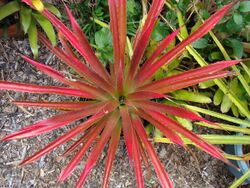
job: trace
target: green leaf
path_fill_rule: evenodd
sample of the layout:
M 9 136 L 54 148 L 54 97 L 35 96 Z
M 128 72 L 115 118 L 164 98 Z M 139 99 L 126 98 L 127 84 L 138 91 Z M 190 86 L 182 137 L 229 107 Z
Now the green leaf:
M 222 101 L 224 94 L 222 90 L 218 89 L 215 94 L 213 98 L 213 101 L 216 106 L 219 105 Z
M 130 16 L 131 13 L 131 15 L 135 14 L 136 8 L 135 10 L 136 4 L 134 0 L 128 0 L 127 3 L 127 11 Z
M 244 181 L 250 177 L 250 168 L 247 172 L 246 171 L 244 175 L 243 175 L 230 186 L 229 188 L 236 188 L 240 186 Z
M 31 19 L 30 28 L 29 26 L 28 32 L 28 36 L 31 49 L 33 54 L 36 59 L 38 55 L 38 44 L 37 29 L 36 24 L 34 19 Z
M 240 13 L 237 13 L 233 14 L 233 16 L 234 22 L 240 25 L 244 24 L 243 23 L 243 18 L 241 14 Z
M 240 3 L 239 10 L 241 12 L 249 12 L 250 10 L 250 1 L 244 1 Z
M 103 65 L 105 66 L 107 63 L 108 62 L 113 62 L 113 55 L 112 40 L 112 36 L 110 30 L 107 28 L 102 28 L 102 29 L 95 33 L 95 43 L 97 48 L 97 52 L 96 54 L 100 59 Z
M 177 91 L 176 91 L 172 93 L 175 99 L 180 100 L 190 101 L 194 102 L 203 103 L 208 103 L 212 102 L 210 98 L 202 94 L 198 93 L 191 92 L 186 90 L 179 90 Z
M 229 111 L 232 105 L 232 102 L 227 95 L 224 95 L 223 98 L 221 105 L 221 109 L 220 107 L 222 113 L 225 113 Z
M 207 81 L 205 82 L 199 83 L 199 88 L 204 89 L 210 88 L 211 87 L 215 85 L 214 81 L 210 80 L 211 81 Z
M 108 47 L 111 47 L 112 45 L 112 36 L 110 31 L 108 31 L 110 30 L 106 28 L 102 28 L 101 30 L 95 33 L 95 42 L 98 48 L 100 49 Z
M 183 12 L 187 12 L 186 11 L 190 2 L 189 0 L 179 0 L 179 1 L 177 5 L 179 9 Z
M 211 61 L 218 60 L 222 60 L 223 58 L 223 54 L 219 51 L 215 51 L 209 54 L 209 59 L 211 59 Z
M 0 8 L 0 20 L 1 20 L 10 15 L 20 10 L 20 6 L 18 2 L 17 1 L 13 1 L 1 7 Z
M 226 23 L 226 27 L 223 25 L 221 26 L 227 29 L 226 32 L 230 34 L 236 33 L 241 31 L 242 27 L 243 26 L 238 24 L 232 19 L 230 20 Z
M 20 13 L 21 23 L 25 34 L 26 33 L 27 33 L 28 30 L 31 22 L 31 15 L 32 9 L 24 6 L 21 6 Z
M 190 120 L 185 119 L 175 116 L 176 120 L 183 126 L 186 128 L 191 131 L 193 128 L 192 124 Z
M 151 39 L 155 41 L 160 41 L 164 39 L 167 35 L 168 34 L 167 27 L 164 23 L 160 22 L 159 22 L 154 29 L 151 36 Z
M 159 129 L 155 128 L 154 132 L 154 136 L 152 137 L 157 138 L 162 138 L 165 136 L 163 134 Z
M 204 38 L 202 38 L 192 43 L 192 46 L 197 49 L 202 49 L 208 46 L 208 40 Z
M 56 44 L 56 37 L 54 29 L 51 23 L 42 15 L 36 13 L 32 13 L 33 16 L 40 25 L 45 32 L 52 44 L 54 47 Z
M 59 18 L 63 17 L 62 16 L 59 10 L 54 6 L 48 3 L 45 2 L 43 3 L 46 8 L 55 15 Z
M 235 117 L 239 117 L 239 112 L 237 107 L 233 104 L 232 103 L 231 109 L 233 113 L 233 114 Z
M 237 58 L 242 58 L 243 54 L 243 46 L 242 42 L 236 39 L 228 39 L 226 42 L 226 44 L 232 48 L 233 50 L 233 56 Z

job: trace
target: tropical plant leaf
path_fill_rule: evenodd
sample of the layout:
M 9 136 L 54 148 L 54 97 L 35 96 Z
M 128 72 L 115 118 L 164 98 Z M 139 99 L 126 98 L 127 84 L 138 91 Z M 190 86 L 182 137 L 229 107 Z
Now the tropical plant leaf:
M 36 20 L 42 28 L 44 31 L 46 35 L 47 35 L 53 46 L 55 46 L 57 41 L 56 39 L 56 35 L 52 25 L 45 17 L 41 15 L 36 13 L 32 13 L 32 15 Z
M 51 12 L 59 18 L 63 17 L 62 16 L 59 10 L 53 5 L 49 3 L 43 2 L 43 5 Z
M 18 2 L 16 1 L 12 1 L 10 2 L 5 5 L 0 7 L 0 20 L 2 20 L 6 17 L 20 10 L 20 6 Z
M 21 6 L 20 11 L 20 15 L 21 23 L 25 34 L 26 33 L 27 33 L 31 23 L 31 15 L 32 9 L 30 8 L 25 7 L 27 6 Z
M 28 31 L 28 37 L 31 49 L 34 56 L 36 59 L 38 56 L 38 44 L 37 29 L 35 20 L 32 17 Z

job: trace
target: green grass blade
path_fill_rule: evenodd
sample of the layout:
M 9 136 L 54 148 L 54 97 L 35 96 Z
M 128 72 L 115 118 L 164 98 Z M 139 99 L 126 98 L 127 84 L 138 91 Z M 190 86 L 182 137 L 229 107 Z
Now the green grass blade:
M 238 132 L 246 134 L 250 134 L 250 129 L 246 128 L 243 128 L 236 126 L 226 124 L 216 123 L 220 126 L 216 126 L 203 122 L 195 122 L 196 125 L 203 126 L 210 128 L 222 130 L 236 132 Z
M 229 188 L 236 188 L 240 186 L 246 179 L 250 177 L 250 168 L 246 173 L 233 183 Z
M 248 145 L 250 141 L 250 136 L 245 136 L 227 135 L 198 135 L 206 141 L 211 144 L 241 144 Z M 154 138 L 154 142 L 167 143 L 173 143 L 167 138 Z M 194 145 L 194 143 L 188 139 L 182 137 L 182 139 L 185 144 L 189 144 Z
M 185 104 L 181 104 L 185 107 L 193 111 L 208 115 L 210 115 L 210 116 L 225 120 L 233 123 L 245 125 L 245 126 L 250 127 L 250 122 L 246 121 L 230 116 L 216 112 L 209 110 L 194 106 Z

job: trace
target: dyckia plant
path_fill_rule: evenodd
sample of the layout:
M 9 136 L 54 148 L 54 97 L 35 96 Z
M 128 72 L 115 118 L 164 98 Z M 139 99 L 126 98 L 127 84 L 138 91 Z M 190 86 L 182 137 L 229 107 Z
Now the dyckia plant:
M 159 103 L 157 99 L 170 97 L 168 93 L 205 81 L 227 76 L 232 73 L 222 70 L 237 63 L 237 60 L 223 61 L 201 68 L 191 70 L 169 77 L 158 80 L 152 79 L 157 70 L 162 66 L 170 63 L 184 51 L 186 46 L 200 38 L 212 29 L 234 4 L 233 2 L 225 6 L 209 18 L 197 30 L 171 50 L 164 54 L 167 47 L 173 41 L 179 30 L 171 34 L 161 41 L 148 59 L 144 61 L 144 53 L 150 38 L 155 23 L 164 5 L 165 0 L 153 0 L 145 22 L 138 30 L 133 41 L 133 55 L 129 56 L 126 47 L 126 0 L 109 0 L 110 24 L 113 40 L 114 60 L 106 67 L 98 60 L 77 23 L 66 6 L 66 10 L 71 22 L 72 30 L 67 27 L 45 8 L 38 7 L 42 14 L 49 19 L 58 31 L 60 39 L 64 48 L 54 47 L 44 35 L 40 34 L 40 41 L 52 51 L 63 62 L 78 73 L 78 78 L 74 80 L 68 79 L 61 73 L 45 65 L 23 56 L 24 59 L 41 71 L 64 84 L 64 87 L 34 85 L 32 84 L 0 81 L 0 88 L 4 90 L 12 90 L 21 92 L 57 94 L 86 98 L 85 102 L 50 102 L 18 101 L 14 102 L 16 105 L 38 107 L 53 108 L 65 111 L 50 118 L 26 127 L 2 139 L 2 141 L 32 137 L 41 134 L 54 130 L 79 120 L 85 120 L 50 143 L 46 147 L 24 160 L 21 164 L 28 164 L 37 160 L 57 147 L 77 137 L 78 139 L 65 151 L 64 156 L 74 152 L 74 156 L 69 163 L 62 171 L 59 177 L 59 182 L 66 180 L 80 162 L 92 145 L 93 147 L 75 187 L 82 187 L 89 173 L 96 163 L 105 145 L 109 144 L 102 187 L 108 187 L 108 179 L 121 135 L 124 137 L 131 167 L 134 167 L 138 187 L 144 187 L 142 172 L 142 162 L 147 166 L 149 165 L 148 158 L 150 158 L 163 188 L 173 186 L 152 145 L 149 141 L 143 123 L 148 122 L 152 124 L 174 143 L 184 147 L 182 137 L 188 138 L 199 148 L 216 158 L 228 163 L 219 149 L 210 144 L 171 118 L 172 115 L 195 121 L 207 121 L 194 113 L 178 106 L 172 106 Z M 36 10 L 31 0 L 22 0 Z M 85 59 L 82 63 L 80 55 Z

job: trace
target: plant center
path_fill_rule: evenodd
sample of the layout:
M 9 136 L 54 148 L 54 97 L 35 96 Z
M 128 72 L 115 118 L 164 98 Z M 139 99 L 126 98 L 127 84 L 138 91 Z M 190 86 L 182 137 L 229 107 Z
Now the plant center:
M 119 98 L 118 98 L 120 106 L 124 106 L 125 104 L 125 97 L 123 96 L 119 96 Z

